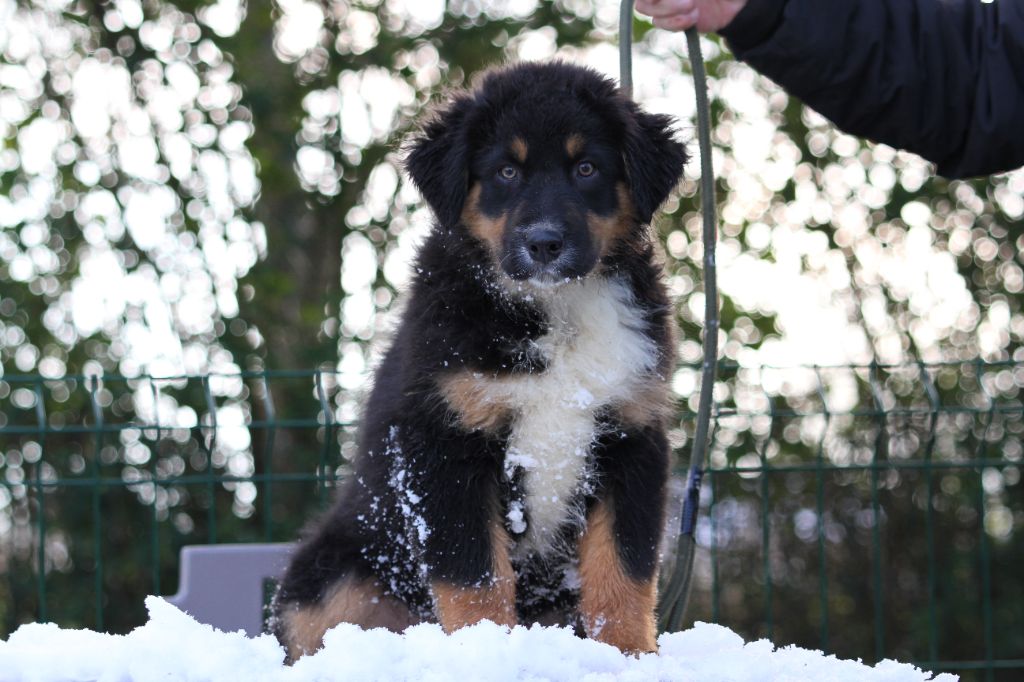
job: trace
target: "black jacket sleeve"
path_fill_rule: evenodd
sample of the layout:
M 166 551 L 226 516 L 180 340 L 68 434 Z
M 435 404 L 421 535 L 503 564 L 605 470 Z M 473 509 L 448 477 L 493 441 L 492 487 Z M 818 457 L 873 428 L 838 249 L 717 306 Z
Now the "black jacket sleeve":
M 833 0 L 751 0 L 723 32 L 735 54 L 849 133 L 917 153 L 936 164 L 939 173 L 951 179 L 1000 172 L 1024 165 L 1024 0 Z

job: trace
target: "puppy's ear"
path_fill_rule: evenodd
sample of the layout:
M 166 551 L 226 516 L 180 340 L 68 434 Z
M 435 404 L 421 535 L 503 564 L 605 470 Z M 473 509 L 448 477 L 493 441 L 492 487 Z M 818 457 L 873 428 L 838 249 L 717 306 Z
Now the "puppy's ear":
M 642 111 L 630 101 L 623 153 L 626 171 L 637 217 L 641 223 L 648 223 L 657 209 L 680 180 L 687 156 L 684 146 L 675 140 L 671 128 L 672 120 L 669 116 L 650 114 Z
M 461 94 L 436 113 L 424 126 L 421 132 L 410 141 L 404 167 L 442 225 L 450 227 L 458 222 L 467 195 L 469 178 L 468 172 L 469 152 L 467 118 L 474 105 L 474 101 L 469 94 Z

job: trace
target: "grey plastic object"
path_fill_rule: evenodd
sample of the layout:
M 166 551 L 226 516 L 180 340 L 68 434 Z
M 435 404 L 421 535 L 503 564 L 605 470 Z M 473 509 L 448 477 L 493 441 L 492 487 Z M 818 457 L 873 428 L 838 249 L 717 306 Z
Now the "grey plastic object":
M 294 547 L 291 543 L 270 544 L 236 544 L 187 546 L 181 549 L 179 591 L 174 595 L 165 599 L 200 622 L 228 632 L 241 630 L 254 637 L 264 631 L 264 586 L 266 580 L 281 577 Z

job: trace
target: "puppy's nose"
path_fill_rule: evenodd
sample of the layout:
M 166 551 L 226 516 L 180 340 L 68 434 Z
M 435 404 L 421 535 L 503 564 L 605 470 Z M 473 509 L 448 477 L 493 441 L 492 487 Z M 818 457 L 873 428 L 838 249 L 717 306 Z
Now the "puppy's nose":
M 527 238 L 527 247 L 533 261 L 545 265 L 557 259 L 562 251 L 563 241 L 561 233 L 549 228 L 540 228 L 531 232 Z

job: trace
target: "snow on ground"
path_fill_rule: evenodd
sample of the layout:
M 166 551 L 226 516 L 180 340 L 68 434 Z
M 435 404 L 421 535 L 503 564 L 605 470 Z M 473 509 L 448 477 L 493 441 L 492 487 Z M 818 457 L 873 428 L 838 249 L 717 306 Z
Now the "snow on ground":
M 345 623 L 328 632 L 323 650 L 288 667 L 283 666 L 283 653 L 273 636 L 247 637 L 241 633 L 224 633 L 199 623 L 160 598 L 150 597 L 146 601 L 150 622 L 121 637 L 84 630 L 63 630 L 52 624 L 25 624 L 0 645 L 0 682 L 39 682 L 96 680 L 100 682 L 150 682 L 174 680 L 227 680 L 299 682 L 309 680 L 412 680 L 425 682 L 541 680 L 594 682 L 670 680 L 674 682 L 706 681 L 771 681 L 904 682 L 933 679 L 931 675 L 909 665 L 885 661 L 873 667 L 794 647 L 775 649 L 767 640 L 747 644 L 736 634 L 722 626 L 700 623 L 690 630 L 659 637 L 660 653 L 627 658 L 610 646 L 575 637 L 569 630 L 536 626 L 508 629 L 486 622 L 446 636 L 437 625 L 417 625 L 400 635 L 381 630 L 364 631 Z M 934 681 L 955 682 L 956 676 L 941 673 Z

